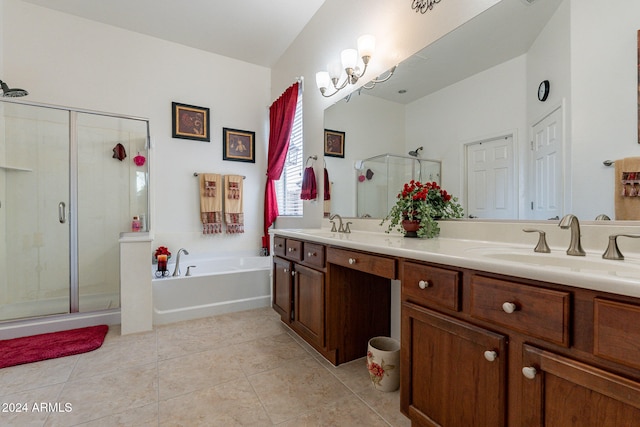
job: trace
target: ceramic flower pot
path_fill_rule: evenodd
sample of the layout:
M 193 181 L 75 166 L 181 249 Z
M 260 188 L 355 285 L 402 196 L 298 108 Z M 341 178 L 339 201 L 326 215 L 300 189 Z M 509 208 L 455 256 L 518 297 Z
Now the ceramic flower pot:
M 375 337 L 370 339 L 368 343 L 367 360 L 367 368 L 373 385 L 376 390 L 387 392 L 395 391 L 399 388 L 400 380 L 400 344 L 397 340 L 387 337 Z
M 402 226 L 405 231 L 405 237 L 418 237 L 417 235 L 417 231 L 420 227 L 420 221 L 418 220 L 410 220 L 406 219 L 402 221 Z

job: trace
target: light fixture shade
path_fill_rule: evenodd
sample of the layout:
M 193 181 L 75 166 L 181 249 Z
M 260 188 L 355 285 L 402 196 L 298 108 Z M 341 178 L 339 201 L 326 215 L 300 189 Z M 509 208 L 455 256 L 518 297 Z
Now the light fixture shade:
M 324 71 L 321 71 L 316 73 L 316 82 L 318 89 L 326 89 L 330 87 L 331 83 L 331 79 L 328 72 Z
M 338 79 L 344 71 L 341 64 L 336 60 L 337 61 L 332 61 L 331 63 L 327 64 L 327 70 L 331 79 Z
M 369 34 L 368 35 L 364 35 L 358 38 L 358 51 L 360 57 L 364 57 L 368 56 L 369 57 L 373 56 L 375 49 L 375 37 Z
M 342 64 L 344 69 L 349 69 L 347 68 L 355 69 L 357 63 L 358 57 L 358 53 L 356 49 L 344 49 L 341 54 Z

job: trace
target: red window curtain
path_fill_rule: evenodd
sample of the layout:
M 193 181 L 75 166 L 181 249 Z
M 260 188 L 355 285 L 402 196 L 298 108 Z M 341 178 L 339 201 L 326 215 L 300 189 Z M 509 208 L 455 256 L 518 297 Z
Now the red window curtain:
M 290 138 L 294 120 L 298 95 L 299 83 L 295 83 L 286 90 L 270 107 L 270 126 L 268 156 L 267 176 L 265 192 L 264 219 L 264 228 L 263 247 L 270 248 L 268 230 L 279 214 L 275 189 L 274 181 L 280 179 L 284 166 L 289 146 Z

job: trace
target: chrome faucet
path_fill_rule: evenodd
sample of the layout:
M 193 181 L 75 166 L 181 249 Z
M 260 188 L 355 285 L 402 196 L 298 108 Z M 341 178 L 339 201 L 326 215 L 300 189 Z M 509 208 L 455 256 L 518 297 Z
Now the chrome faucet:
M 329 218 L 332 225 L 331 232 L 337 232 L 341 233 L 344 232 L 343 224 L 341 216 L 338 214 L 334 214 Z M 336 226 L 335 221 L 332 221 L 337 217 L 339 221 L 339 226 L 337 230 L 336 230 Z
M 180 257 L 181 253 L 184 253 L 185 255 L 189 255 L 189 253 L 186 249 L 182 248 L 180 248 L 177 253 L 175 268 L 172 276 L 180 276 L 179 263 L 180 265 Z
M 572 214 L 566 214 L 560 221 L 558 225 L 561 229 L 565 229 L 570 228 L 571 232 L 571 236 L 570 245 L 566 252 L 568 255 L 577 256 L 585 256 L 585 251 L 581 248 L 580 231 L 580 227 L 578 218 Z

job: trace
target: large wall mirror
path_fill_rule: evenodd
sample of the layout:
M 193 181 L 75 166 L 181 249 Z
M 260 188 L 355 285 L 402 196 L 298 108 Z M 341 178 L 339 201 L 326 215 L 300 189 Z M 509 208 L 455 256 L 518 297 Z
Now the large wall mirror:
M 361 171 L 355 167 L 361 160 L 385 154 L 407 156 L 421 146 L 420 158 L 441 161 L 441 184 L 464 203 L 466 216 L 491 219 L 551 219 L 569 212 L 571 192 L 580 191 L 589 182 L 570 182 L 570 156 L 580 155 L 578 145 L 568 143 L 571 139 L 571 21 L 570 0 L 539 0 L 530 5 L 521 0 L 503 0 L 472 20 L 400 63 L 392 78 L 370 90 L 361 89 L 339 100 L 325 111 L 325 128 L 345 132 L 345 158 L 324 158 L 332 185 L 331 212 L 347 216 L 358 216 L 356 188 Z M 593 198 L 588 212 L 571 212 L 586 220 L 594 220 L 596 211 L 614 218 L 611 199 Z M 546 80 L 550 81 L 550 91 L 543 102 L 538 97 L 538 88 Z

